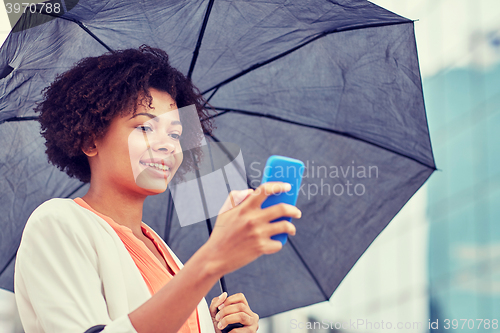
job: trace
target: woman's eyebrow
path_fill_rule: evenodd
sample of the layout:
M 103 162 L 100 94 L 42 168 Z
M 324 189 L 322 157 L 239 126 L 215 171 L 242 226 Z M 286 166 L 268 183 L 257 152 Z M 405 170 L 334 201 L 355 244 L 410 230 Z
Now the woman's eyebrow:
M 153 119 L 158 122 L 160 120 L 156 119 L 157 116 L 153 114 L 144 112 L 142 113 L 137 113 L 133 115 L 128 119 L 132 119 L 136 117 L 142 115 L 147 116 L 152 119 Z
M 149 113 L 144 112 L 142 113 L 138 113 L 133 115 L 133 116 L 129 118 L 132 119 L 138 116 L 142 115 L 147 116 L 152 119 L 158 122 L 160 120 L 158 120 L 156 115 Z M 171 125 L 181 125 L 182 127 L 182 123 L 180 121 L 174 120 L 171 123 Z

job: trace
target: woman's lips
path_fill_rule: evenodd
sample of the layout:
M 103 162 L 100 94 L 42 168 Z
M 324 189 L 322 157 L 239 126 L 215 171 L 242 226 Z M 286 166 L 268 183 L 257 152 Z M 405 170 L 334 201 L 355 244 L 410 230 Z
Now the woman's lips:
M 141 164 L 145 166 L 148 166 L 155 169 L 162 171 L 170 171 L 171 168 L 169 166 L 162 163 L 151 163 L 140 161 Z
M 145 163 L 141 161 L 140 164 L 145 167 L 145 170 L 153 176 L 157 178 L 167 179 L 170 175 L 170 171 L 168 166 L 162 164 L 156 163 Z

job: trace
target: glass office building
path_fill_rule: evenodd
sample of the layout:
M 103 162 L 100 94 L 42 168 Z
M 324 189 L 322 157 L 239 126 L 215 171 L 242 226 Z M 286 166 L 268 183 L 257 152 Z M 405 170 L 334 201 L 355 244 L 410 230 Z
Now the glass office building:
M 486 69 L 472 66 L 444 71 L 424 80 L 424 91 L 433 147 L 437 166 L 441 171 L 436 172 L 428 182 L 429 257 L 429 310 L 432 323 L 438 321 L 431 332 L 445 332 L 457 327 L 457 331 L 493 332 L 499 331 L 500 309 L 500 123 L 500 65 L 496 64 Z M 492 34 L 491 47 L 498 47 L 499 43 Z

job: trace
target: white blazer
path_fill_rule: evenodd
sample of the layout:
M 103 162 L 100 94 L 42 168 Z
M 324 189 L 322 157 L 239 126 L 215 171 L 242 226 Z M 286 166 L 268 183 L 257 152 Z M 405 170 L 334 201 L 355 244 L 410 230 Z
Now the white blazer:
M 26 333 L 83 333 L 92 326 L 102 324 L 107 325 L 102 333 L 137 333 L 130 321 L 128 314 L 140 306 L 152 296 L 140 272 L 120 238 L 107 222 L 92 212 L 80 206 L 71 199 L 51 199 L 39 206 L 31 215 L 24 229 L 15 264 L 14 286 L 16 301 L 21 321 Z M 215 333 L 207 302 L 204 297 L 197 306 L 202 333 Z M 184 266 L 169 247 L 165 244 L 180 269 Z

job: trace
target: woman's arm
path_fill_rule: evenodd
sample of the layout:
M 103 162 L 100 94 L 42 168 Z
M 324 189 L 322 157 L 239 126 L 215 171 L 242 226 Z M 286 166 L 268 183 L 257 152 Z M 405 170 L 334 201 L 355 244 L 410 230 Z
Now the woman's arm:
M 138 333 L 169 332 L 176 333 L 186 321 L 201 300 L 210 290 L 220 277 L 219 270 L 212 264 L 214 261 L 207 247 L 203 246 L 193 255 L 179 272 L 161 289 L 142 305 L 134 311 L 129 314 L 130 321 Z
M 290 190 L 289 184 L 278 182 L 270 182 L 260 186 L 255 192 L 235 191 L 231 192 L 230 196 L 244 195 L 247 199 L 239 205 L 218 216 L 213 232 L 208 241 L 191 257 L 180 271 L 158 292 L 150 299 L 129 315 L 132 324 L 139 333 L 176 333 L 194 310 L 201 298 L 205 296 L 221 276 L 233 271 L 251 262 L 261 255 L 275 253 L 282 248 L 281 241 L 271 240 L 271 236 L 280 233 L 295 234 L 295 227 L 288 221 L 269 223 L 271 221 L 282 216 L 288 216 L 300 218 L 300 210 L 291 205 L 281 204 L 262 209 L 261 205 L 269 195 Z

